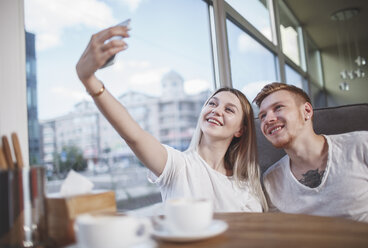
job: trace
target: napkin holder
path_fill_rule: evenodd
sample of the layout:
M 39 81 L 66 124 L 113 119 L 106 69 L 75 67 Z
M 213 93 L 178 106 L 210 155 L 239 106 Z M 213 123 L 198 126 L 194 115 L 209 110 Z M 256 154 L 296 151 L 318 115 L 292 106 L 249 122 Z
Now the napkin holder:
M 102 191 L 86 194 L 68 197 L 63 197 L 59 195 L 48 195 L 46 198 L 47 215 L 48 235 L 48 243 L 50 247 L 59 247 L 69 245 L 75 243 L 76 241 L 73 225 L 76 217 L 81 214 L 88 213 L 96 213 L 105 212 L 107 213 L 116 212 L 116 206 L 115 193 L 112 191 Z

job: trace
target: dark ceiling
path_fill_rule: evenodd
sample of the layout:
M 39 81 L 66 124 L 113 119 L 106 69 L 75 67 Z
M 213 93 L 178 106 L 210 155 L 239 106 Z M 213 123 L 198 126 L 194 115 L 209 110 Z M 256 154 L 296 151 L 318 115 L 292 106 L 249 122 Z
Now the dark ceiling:
M 362 44 L 368 44 L 368 0 L 283 0 L 292 11 L 311 37 L 318 47 L 322 50 L 331 46 L 336 46 L 337 40 L 337 34 L 339 25 L 338 21 L 333 21 L 329 18 L 332 14 L 339 10 L 353 7 L 359 9 L 359 14 L 350 20 L 350 25 L 354 28 L 349 28 L 353 37 L 357 37 L 357 40 Z

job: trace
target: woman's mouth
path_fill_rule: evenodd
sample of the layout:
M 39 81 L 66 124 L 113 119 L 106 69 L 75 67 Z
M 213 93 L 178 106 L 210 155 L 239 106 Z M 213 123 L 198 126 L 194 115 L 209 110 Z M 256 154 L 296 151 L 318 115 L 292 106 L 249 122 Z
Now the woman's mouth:
M 215 119 L 211 118 L 208 118 L 207 121 L 208 122 L 212 123 L 219 126 L 223 126 L 223 124 L 219 121 Z

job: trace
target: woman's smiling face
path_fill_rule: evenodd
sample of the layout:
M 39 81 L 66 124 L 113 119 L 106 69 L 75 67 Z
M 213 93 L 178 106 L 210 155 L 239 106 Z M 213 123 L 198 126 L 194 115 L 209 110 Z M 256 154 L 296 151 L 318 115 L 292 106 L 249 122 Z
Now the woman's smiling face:
M 209 99 L 207 103 L 204 107 L 201 113 L 201 129 L 204 135 L 208 135 L 215 138 L 224 139 L 231 139 L 231 141 L 233 137 L 241 137 L 243 130 L 243 110 L 240 101 L 236 95 L 228 91 L 220 91 Z

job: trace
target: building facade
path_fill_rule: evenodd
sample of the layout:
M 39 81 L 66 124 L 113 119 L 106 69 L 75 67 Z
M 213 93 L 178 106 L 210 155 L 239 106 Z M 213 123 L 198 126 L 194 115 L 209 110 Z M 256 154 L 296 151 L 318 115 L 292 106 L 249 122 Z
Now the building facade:
M 90 165 L 88 169 L 93 169 L 104 164 L 110 168 L 115 166 L 124 168 L 134 165 L 139 165 L 139 162 L 129 147 L 113 128 L 111 125 L 98 110 L 93 102 L 84 101 L 77 104 L 73 110 L 68 114 L 42 123 L 42 135 L 43 161 L 45 165 L 54 166 L 55 172 L 54 157 L 55 153 L 60 153 L 65 146 L 77 146 L 83 153 L 84 158 L 88 160 Z M 157 138 L 161 143 L 166 144 L 180 150 L 185 150 L 188 146 L 197 123 L 198 116 L 205 101 L 211 92 L 207 91 L 194 95 L 186 95 L 183 86 L 184 81 L 178 73 L 171 71 L 162 78 L 163 95 L 159 97 L 155 97 L 137 92 L 128 92 L 120 96 L 118 100 L 127 108 L 129 112 L 142 128 Z
M 29 161 L 30 165 L 36 165 L 41 162 L 40 139 L 40 134 L 38 117 L 37 96 L 37 89 L 36 66 L 35 39 L 35 35 L 33 33 L 25 32 L 26 40 L 26 73 L 27 95 L 27 106 L 28 128 L 29 156 Z

